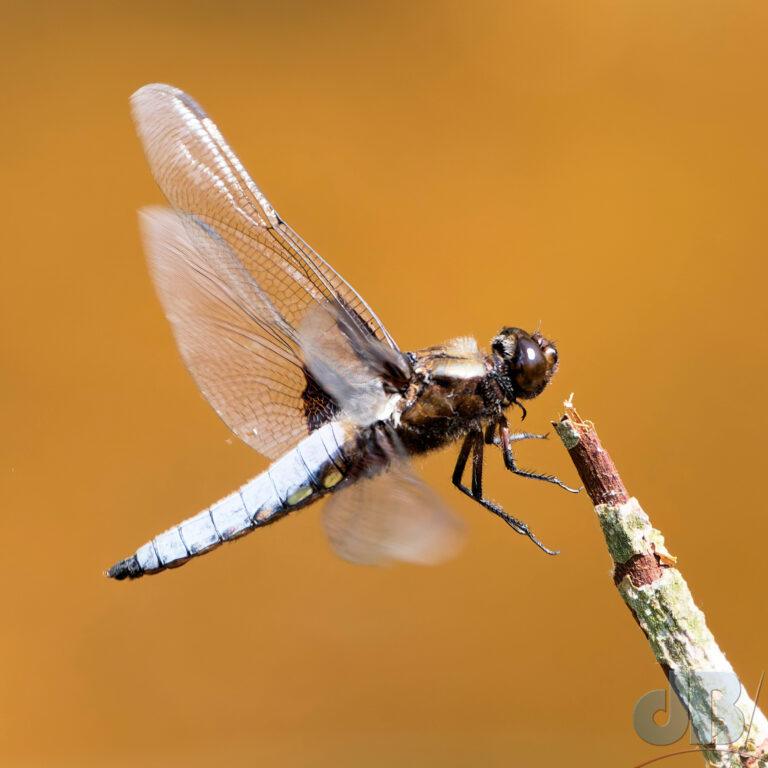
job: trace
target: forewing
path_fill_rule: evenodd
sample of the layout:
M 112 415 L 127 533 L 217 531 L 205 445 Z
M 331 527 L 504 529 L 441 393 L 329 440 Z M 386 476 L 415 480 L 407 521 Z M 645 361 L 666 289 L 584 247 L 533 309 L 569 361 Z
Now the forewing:
M 359 296 L 281 220 L 222 137 L 216 126 L 187 94 L 170 86 L 156 84 L 143 87 L 132 96 L 132 114 L 153 176 L 179 216 L 180 225 L 167 215 L 150 215 L 145 222 L 145 242 L 158 289 L 186 363 L 206 398 L 238 436 L 267 457 L 277 456 L 334 414 L 339 405 L 307 370 L 298 332 L 318 310 L 341 320 L 331 332 L 339 334 L 346 323 L 370 339 L 369 351 L 376 347 L 402 359 L 389 334 Z M 370 379 L 376 370 L 364 360 L 358 375 Z M 345 354 L 353 367 L 355 357 L 347 339 Z M 366 406 L 371 413 L 382 404 L 377 401 Z M 182 291 L 176 283 L 178 278 L 186 287 Z
M 181 213 L 189 214 L 208 227 L 226 242 L 241 264 L 293 327 L 298 327 L 307 309 L 324 300 L 330 302 L 356 322 L 367 327 L 376 338 L 397 349 L 388 333 L 358 294 L 281 220 L 267 199 L 253 182 L 212 121 L 189 95 L 168 85 L 152 84 L 139 89 L 131 99 L 133 117 L 153 176 L 172 206 Z M 224 271 L 230 273 L 231 265 L 222 265 Z
M 463 539 L 464 526 L 442 499 L 419 479 L 405 461 L 396 461 L 380 474 L 373 477 L 364 477 L 331 496 L 323 512 L 323 526 L 332 548 L 337 555 L 350 562 L 367 565 L 386 565 L 397 561 L 428 565 L 443 562 L 458 553 Z

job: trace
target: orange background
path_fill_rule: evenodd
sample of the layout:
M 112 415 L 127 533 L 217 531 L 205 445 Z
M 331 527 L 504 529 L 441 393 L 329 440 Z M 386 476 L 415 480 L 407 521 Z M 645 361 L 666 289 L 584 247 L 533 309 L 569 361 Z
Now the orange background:
M 551 388 L 530 406 L 527 427 L 545 431 L 572 390 L 582 414 L 596 422 L 629 487 L 663 532 L 718 640 L 752 694 L 765 664 L 765 481 L 766 273 L 768 182 L 768 6 L 763 2 L 675 2 L 325 3 L 73 2 L 3 3 L 0 42 L 3 249 L 0 313 L 1 523 L 0 764 L 11 766 L 253 766 L 507 766 L 517 764 L 632 765 L 666 751 L 639 741 L 630 718 L 639 695 L 666 682 L 609 578 L 609 560 L 588 500 L 506 474 L 496 454 L 487 464 L 488 492 L 564 554 L 550 559 L 450 487 L 455 449 L 425 459 L 421 471 L 469 523 L 465 553 L 442 568 L 359 569 L 332 557 L 313 508 L 172 573 L 127 584 L 104 579 L 101 571 L 164 529 L 207 506 L 267 466 L 265 461 L 238 442 L 205 404 L 182 366 L 148 278 L 137 237 L 135 209 L 159 200 L 128 116 L 128 95 L 145 82 L 167 81 L 189 91 L 212 115 L 281 215 L 361 292 L 405 350 L 471 332 L 484 344 L 503 325 L 538 326 L 558 340 L 563 365 Z M 565 451 L 555 440 L 520 447 L 520 464 L 577 482 Z

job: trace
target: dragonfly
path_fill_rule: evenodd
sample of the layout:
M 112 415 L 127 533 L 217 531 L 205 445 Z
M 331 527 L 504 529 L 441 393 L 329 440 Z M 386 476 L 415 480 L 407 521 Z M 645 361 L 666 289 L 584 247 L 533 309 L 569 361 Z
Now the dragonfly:
M 402 352 L 367 303 L 281 219 L 205 112 L 189 95 L 169 85 L 150 83 L 131 96 L 132 115 L 149 167 L 170 206 L 141 209 L 140 230 L 151 276 L 183 360 L 205 398 L 235 436 L 272 461 L 268 469 L 204 511 L 165 531 L 108 570 L 106 575 L 119 580 L 157 573 L 176 566 L 330 495 L 321 519 L 333 552 L 354 563 L 381 565 L 397 561 L 432 565 L 455 555 L 461 542 L 463 525 L 443 500 L 422 481 L 411 466 L 409 459 L 460 441 L 452 484 L 549 554 L 557 554 L 543 545 L 526 524 L 483 495 L 483 459 L 485 446 L 499 447 L 508 471 L 570 489 L 553 476 L 519 469 L 513 453 L 514 442 L 546 436 L 511 431 L 506 414 L 513 405 L 526 414 L 523 402 L 540 395 L 559 368 L 556 345 L 539 333 L 506 326 L 491 340 L 491 353 L 485 354 L 471 336 L 413 352 Z M 471 482 L 465 485 L 464 474 L 471 461 Z

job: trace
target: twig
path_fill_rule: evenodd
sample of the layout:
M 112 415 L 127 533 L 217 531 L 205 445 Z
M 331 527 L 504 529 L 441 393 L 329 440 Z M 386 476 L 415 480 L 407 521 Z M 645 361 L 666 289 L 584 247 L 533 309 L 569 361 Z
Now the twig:
M 636 499 L 630 497 L 609 454 L 603 449 L 593 425 L 582 420 L 569 400 L 565 405 L 566 415 L 553 425 L 566 448 L 594 505 L 614 565 L 613 576 L 615 585 L 649 642 L 654 655 L 688 713 L 694 735 L 706 758 L 713 766 L 768 767 L 768 721 L 747 694 L 705 623 L 705 616 L 697 607 L 672 555 L 667 551 L 662 534 L 652 526 Z M 734 691 L 735 704 L 712 691 L 725 692 Z

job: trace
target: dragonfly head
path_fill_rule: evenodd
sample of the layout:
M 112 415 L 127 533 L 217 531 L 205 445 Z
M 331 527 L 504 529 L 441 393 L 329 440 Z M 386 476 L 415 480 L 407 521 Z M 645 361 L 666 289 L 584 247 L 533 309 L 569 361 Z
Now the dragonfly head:
M 513 327 L 501 329 L 492 341 L 492 350 L 498 359 L 504 375 L 512 385 L 515 398 L 530 399 L 540 394 L 552 378 L 558 367 L 558 356 L 555 344 L 538 333 L 529 334 L 521 329 Z

